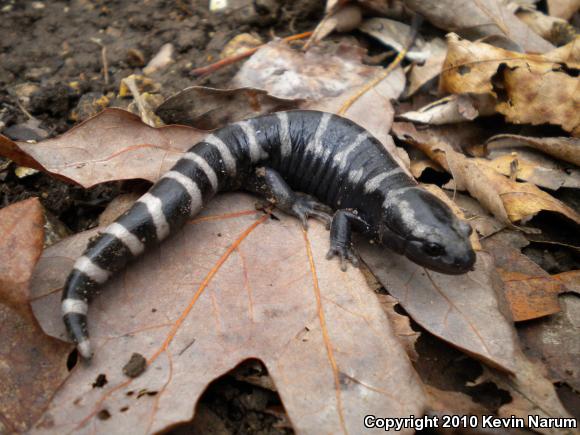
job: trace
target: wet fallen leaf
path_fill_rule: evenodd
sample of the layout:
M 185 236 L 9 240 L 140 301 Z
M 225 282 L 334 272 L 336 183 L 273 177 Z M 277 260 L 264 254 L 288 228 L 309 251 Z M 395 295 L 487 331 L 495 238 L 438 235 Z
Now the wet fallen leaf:
M 260 89 L 246 88 L 230 89 L 226 90 L 197 86 L 187 88 L 169 98 L 158 107 L 156 114 L 167 124 L 181 124 L 205 130 L 212 130 L 234 122 L 260 115 L 278 111 L 295 109 L 299 107 L 301 100 L 293 99 L 277 98 Z
M 502 234 L 500 233 L 483 240 L 483 246 L 493 256 L 496 264 L 496 268 L 504 284 L 505 295 L 510 307 L 514 321 L 522 321 L 534 319 L 556 313 L 560 311 L 560 305 L 558 301 L 559 294 L 567 291 L 565 285 L 551 276 L 517 249 L 502 241 Z
M 580 215 L 575 211 L 566 205 L 530 183 L 518 182 L 511 180 L 488 166 L 480 164 L 476 159 L 468 158 L 454 150 L 445 141 L 435 130 L 423 130 L 419 131 L 410 123 L 394 123 L 393 130 L 398 138 L 415 146 L 438 163 L 452 175 L 456 188 L 460 190 L 466 190 L 475 198 L 501 222 L 509 225 L 519 222 L 524 222 L 543 210 L 559 213 L 574 222 L 580 225 Z
M 305 235 L 296 220 L 280 214 L 277 221 L 254 211 L 254 198 L 239 193 L 216 197 L 205 213 L 173 238 L 135 263 L 107 286 L 93 304 L 90 314 L 91 328 L 97 354 L 90 365 L 78 367 L 53 400 L 42 421 L 50 421 L 53 434 L 85 428 L 102 432 L 155 432 L 191 418 L 200 395 L 211 381 L 248 358 L 258 358 L 265 363 L 296 431 L 306 433 L 358 432 L 364 415 L 403 416 L 422 414 L 425 400 L 420 382 L 372 292 L 359 271 L 352 268 L 346 273 L 341 272 L 338 263 L 324 259 L 328 244 L 328 232 L 315 222 Z M 58 308 L 60 288 L 72 264 L 94 232 L 90 231 L 65 240 L 47 250 L 38 264 L 34 279 L 35 312 L 44 328 L 51 335 L 62 336 L 63 330 Z M 134 351 L 148 358 L 149 368 L 137 378 L 127 381 L 121 369 Z M 103 388 L 92 388 L 93 379 L 103 372 L 109 381 Z M 108 419 L 97 418 L 102 410 L 108 411 Z
M 37 199 L 33 198 L 11 205 L 0 210 L 0 298 L 0 321 L 2 336 L 0 343 L 0 433 L 16 433 L 28 430 L 41 415 L 48 406 L 50 399 L 68 375 L 66 364 L 71 345 L 45 335 L 40 328 L 30 306 L 29 284 L 33 269 L 42 252 L 44 237 L 44 219 L 42 207 Z
M 551 50 L 553 46 L 535 33 L 511 12 L 499 0 L 480 0 L 476 1 L 464 0 L 409 0 L 405 3 L 409 8 L 422 15 L 434 25 L 448 31 L 452 31 L 472 40 L 494 35 L 503 35 L 521 46 L 528 52 L 542 53 Z
M 557 158 L 580 166 L 580 139 L 563 137 L 529 137 L 517 135 L 505 134 L 496 135 L 488 139 L 485 145 L 485 153 L 489 152 L 495 149 L 499 149 L 507 147 L 529 147 L 544 152 Z
M 486 43 L 461 40 L 452 33 L 448 38 L 448 52 L 441 76 L 440 86 L 443 91 L 456 94 L 471 93 L 493 96 L 496 100 L 495 109 L 503 114 L 509 122 L 516 123 L 542 124 L 547 123 L 558 125 L 575 136 L 580 135 L 580 112 L 578 108 L 578 79 L 575 72 L 580 66 L 580 37 L 565 46 L 542 55 L 523 54 L 495 47 Z
M 21 165 L 38 169 L 70 182 L 76 183 L 87 188 L 103 182 L 128 179 L 142 179 L 155 181 L 177 161 L 183 152 L 204 137 L 208 133 L 185 126 L 170 126 L 158 128 L 149 127 L 136 116 L 126 111 L 118 109 L 107 109 L 96 116 L 82 123 L 60 136 L 36 144 L 16 143 L 0 135 L 0 155 L 9 158 Z

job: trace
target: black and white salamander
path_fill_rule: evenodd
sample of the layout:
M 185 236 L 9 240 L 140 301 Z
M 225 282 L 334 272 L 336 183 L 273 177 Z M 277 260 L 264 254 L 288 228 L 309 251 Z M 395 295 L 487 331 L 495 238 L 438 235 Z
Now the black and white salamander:
M 460 274 L 472 269 L 476 258 L 469 239 L 472 230 L 469 224 L 457 219 L 449 207 L 436 197 L 418 186 L 403 170 L 376 139 L 361 127 L 349 120 L 332 114 L 315 111 L 296 110 L 257 117 L 220 128 L 190 148 L 188 152 L 128 210 L 91 242 L 82 256 L 77 259 L 65 285 L 62 302 L 63 319 L 69 333 L 84 359 L 92 356 L 88 336 L 87 319 L 88 303 L 99 287 L 128 262 L 181 227 L 220 191 L 246 189 L 264 194 L 281 209 L 300 218 L 304 224 L 309 217 L 320 218 L 330 224 L 330 249 L 328 257 L 339 256 L 344 270 L 346 260 L 357 263 L 351 240 L 351 229 L 360 232 L 424 267 L 447 274 Z

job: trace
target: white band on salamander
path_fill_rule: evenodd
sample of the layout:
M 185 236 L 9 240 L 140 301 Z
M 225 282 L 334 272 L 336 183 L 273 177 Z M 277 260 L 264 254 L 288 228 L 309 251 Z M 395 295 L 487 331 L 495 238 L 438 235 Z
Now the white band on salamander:
M 249 147 L 249 151 L 251 162 L 255 163 L 259 161 L 264 158 L 268 157 L 267 153 L 261 148 L 257 140 L 256 133 L 250 121 L 243 121 L 236 124 L 241 127 L 243 131 L 246 136 Z
M 236 162 L 230 150 L 226 144 L 220 139 L 216 135 L 210 134 L 203 139 L 203 142 L 209 143 L 217 148 L 220 154 L 229 175 L 233 178 L 236 174 Z
M 167 237 L 170 232 L 170 228 L 162 209 L 162 200 L 149 193 L 145 193 L 138 201 L 144 204 L 147 208 L 152 218 L 156 231 L 157 239 L 160 241 Z
M 91 348 L 90 341 L 87 339 L 82 341 L 77 344 L 77 349 L 78 351 L 84 359 L 89 359 L 93 356 Z
M 188 177 L 184 175 L 177 171 L 170 171 L 163 176 L 163 178 L 173 179 L 181 185 L 188 193 L 191 199 L 190 214 L 192 216 L 196 214 L 201 210 L 202 206 L 202 196 L 199 188 L 195 182 Z
M 193 152 L 188 152 L 182 157 L 192 161 L 196 163 L 200 167 L 207 177 L 212 187 L 213 192 L 217 192 L 218 186 L 218 179 L 216 174 L 214 170 L 203 157 L 200 156 Z
M 392 176 L 403 172 L 402 168 L 398 167 L 389 171 L 383 172 L 377 175 L 366 182 L 364 187 L 365 193 L 369 193 L 374 191 L 380 186 L 381 182 L 388 178 Z
M 118 238 L 131 252 L 135 256 L 139 255 L 143 252 L 145 248 L 143 243 L 137 237 L 121 224 L 117 222 L 114 222 L 105 229 L 104 233 L 109 234 Z
M 289 125 L 288 114 L 285 112 L 280 112 L 276 114 L 280 124 L 279 136 L 280 144 L 280 150 L 282 158 L 289 156 L 291 153 L 292 148 L 290 134 L 289 129 Z
M 72 313 L 86 315 L 88 311 L 88 305 L 86 301 L 75 299 L 67 298 L 62 301 L 61 306 L 63 315 L 71 314 Z
M 109 277 L 110 273 L 92 262 L 89 258 L 85 256 L 80 256 L 76 261 L 73 268 L 87 275 L 90 279 L 99 284 L 104 283 Z

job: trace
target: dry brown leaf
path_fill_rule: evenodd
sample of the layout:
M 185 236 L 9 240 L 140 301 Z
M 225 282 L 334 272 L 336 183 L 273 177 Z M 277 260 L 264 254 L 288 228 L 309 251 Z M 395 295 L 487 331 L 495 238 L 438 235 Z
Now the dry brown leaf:
M 566 287 L 559 281 L 551 276 L 517 249 L 502 241 L 502 234 L 500 233 L 483 240 L 483 246 L 494 258 L 497 270 L 504 284 L 505 295 L 510 307 L 514 321 L 524 321 L 550 315 L 560 311 L 560 305 L 558 301 L 558 295 L 566 291 Z
M 361 250 L 362 258 L 384 286 L 399 302 L 412 319 L 432 334 L 444 340 L 493 367 L 502 369 L 502 371 L 486 370 L 486 375 L 481 381 L 490 379 L 517 398 L 517 406 L 500 408 L 501 416 L 516 415 L 522 417 L 533 414 L 545 417 L 570 417 L 561 404 L 551 383 L 545 376 L 542 368 L 532 365 L 521 352 L 515 330 L 501 292 L 501 280 L 495 275 L 493 259 L 487 253 L 479 252 L 475 271 L 461 276 L 444 275 L 429 271 L 400 256 L 392 255 L 376 245 L 362 245 Z
M 571 41 L 575 37 L 576 33 L 573 26 L 570 25 L 566 20 L 559 18 L 546 15 L 539 11 L 525 8 L 516 11 L 516 16 L 526 24 L 536 33 L 543 38 L 557 46 L 563 45 Z
M 487 237 L 500 231 L 506 227 L 506 224 L 501 222 L 492 216 L 478 201 L 467 195 L 455 192 L 453 192 L 454 200 L 463 212 L 466 218 L 477 233 L 483 238 Z
M 378 246 L 364 245 L 361 249 L 361 257 L 390 294 L 394 296 L 413 320 L 434 335 L 450 343 L 471 355 L 491 365 L 509 372 L 516 370 L 512 360 L 518 348 L 510 318 L 504 317 L 502 304 L 498 299 L 494 285 L 493 261 L 487 254 L 479 252 L 475 271 L 461 276 L 444 275 L 424 269 L 401 256 L 389 254 L 387 250 Z
M 36 144 L 16 143 L 0 135 L 0 154 L 20 164 L 47 172 L 59 178 L 79 184 L 86 188 L 111 180 L 141 179 L 155 181 L 176 162 L 184 151 L 203 138 L 208 133 L 185 126 L 170 126 L 158 128 L 149 127 L 136 116 L 122 109 L 107 109 L 94 117 L 82 123 L 60 136 Z
M 0 210 L 0 300 L 0 323 L 1 327 L 0 350 L 0 434 L 17 433 L 27 431 L 46 409 L 52 396 L 68 375 L 66 363 L 72 345 L 60 341 L 46 335 L 42 331 L 30 307 L 29 285 L 34 266 L 42 252 L 44 237 L 44 219 L 42 207 L 36 197 L 9 206 Z
M 573 271 L 564 272 L 554 275 L 553 274 L 553 278 L 557 279 L 566 285 L 569 291 L 571 291 L 580 294 L 580 270 L 571 270 Z
M 185 89 L 168 99 L 157 108 L 156 113 L 166 124 L 182 124 L 204 130 L 212 130 L 237 121 L 273 112 L 298 108 L 302 100 L 278 98 L 270 95 L 264 90 L 249 88 L 227 89 L 218 89 L 199 86 L 194 86 Z
M 456 32 L 465 37 L 473 40 L 493 35 L 502 35 L 510 39 L 522 47 L 528 52 L 542 53 L 554 48 L 551 44 L 540 37 L 522 22 L 498 0 L 407 0 L 406 5 L 426 18 L 436 26 L 448 31 Z
M 346 273 L 341 272 L 338 263 L 324 259 L 328 244 L 328 232 L 315 222 L 306 234 L 296 220 L 280 214 L 276 221 L 254 211 L 254 198 L 243 194 L 230 194 L 217 197 L 203 214 L 176 236 L 136 262 L 107 286 L 93 304 L 90 314 L 92 336 L 97 352 L 90 366 L 79 366 L 54 399 L 40 424 L 50 424 L 49 433 L 63 433 L 80 429 L 111 433 L 151 433 L 192 418 L 197 400 L 211 381 L 248 358 L 257 358 L 265 363 L 296 431 L 300 433 L 358 433 L 364 415 L 399 416 L 422 415 L 425 399 L 420 382 L 373 293 L 358 270 L 352 268 Z M 59 292 L 53 291 L 61 286 L 72 264 L 94 232 L 90 231 L 70 238 L 48 249 L 36 268 L 34 290 L 37 297 L 34 309 L 45 330 L 52 335 L 60 336 L 64 333 L 59 313 Z M 121 369 L 134 351 L 143 355 L 151 362 L 146 371 L 135 380 L 124 377 Z M 102 388 L 92 388 L 91 384 L 100 372 L 110 381 Z M 105 408 L 111 418 L 99 418 Z
M 490 95 L 496 99 L 496 110 L 505 115 L 507 120 L 514 123 L 542 124 L 549 123 L 560 126 L 574 135 L 580 135 L 580 102 L 579 81 L 574 72 L 580 67 L 580 37 L 565 46 L 542 55 L 523 54 L 498 48 L 481 42 L 475 43 L 460 39 L 452 33 L 448 38 L 448 52 L 441 76 L 440 86 L 443 91 L 456 94 L 467 93 Z
M 544 361 L 549 371 L 551 380 L 555 382 L 565 382 L 575 390 L 580 392 L 580 367 L 577 363 L 580 359 L 580 342 L 578 338 L 578 320 L 580 316 L 580 300 L 575 295 L 562 295 L 560 300 L 562 312 L 535 322 L 524 323 L 519 325 L 518 332 L 528 356 L 534 359 Z
M 474 384 L 478 384 L 490 381 L 494 383 L 500 388 L 509 392 L 512 399 L 509 403 L 502 405 L 497 412 L 500 417 L 508 418 L 515 417 L 524 419 L 524 423 L 527 424 L 529 416 L 539 417 L 544 419 L 563 418 L 569 418 L 573 417 L 563 407 L 551 381 L 547 379 L 544 367 L 539 363 L 532 363 L 519 352 L 514 361 L 517 368 L 516 376 L 506 376 L 502 373 L 484 368 L 484 373 Z M 544 428 L 534 427 L 533 431 L 543 434 L 558 435 L 573 435 L 577 433 L 574 429 Z
M 405 56 L 409 61 L 424 62 L 428 60 L 433 55 L 432 51 L 434 49 L 426 44 L 421 35 L 417 35 L 410 50 L 406 51 L 406 48 L 409 43 L 410 36 L 412 33 L 412 27 L 399 21 L 383 18 L 373 17 L 364 21 L 359 28 L 360 31 L 373 37 L 385 45 L 392 48 L 398 52 L 405 51 Z M 443 45 L 443 51 L 445 51 L 446 44 L 440 39 L 435 39 L 433 45 L 440 49 L 439 43 Z
M 400 342 L 403 344 L 407 354 L 412 361 L 417 361 L 419 357 L 415 347 L 420 334 L 421 333 L 412 329 L 409 317 L 398 313 L 394 307 L 400 303 L 396 299 L 389 295 L 378 293 L 376 296 L 384 311 L 389 319 L 391 325 Z
M 529 137 L 517 135 L 505 134 L 501 134 L 489 138 L 486 143 L 486 153 L 495 149 L 509 147 L 530 147 L 539 150 L 562 160 L 573 163 L 580 167 L 580 139 L 563 137 Z
M 564 166 L 553 159 L 534 150 L 526 149 L 508 149 L 510 148 L 499 151 L 491 152 L 489 156 L 490 160 L 482 159 L 476 159 L 480 164 L 487 165 L 498 172 L 511 178 L 529 182 L 538 186 L 553 190 L 557 190 L 563 187 L 568 188 L 580 188 L 580 170 Z
M 440 38 L 436 38 L 428 42 L 428 48 L 431 54 L 424 64 L 418 65 L 413 65 L 408 77 L 409 85 L 405 96 L 410 96 L 415 93 L 427 83 L 439 76 L 442 70 L 443 64 L 446 58 L 447 46 L 446 42 Z
M 304 109 L 311 109 L 337 113 L 346 101 L 357 93 L 362 86 L 383 72 L 383 68 L 367 66 L 362 63 L 365 52 L 362 48 L 344 43 L 322 43 L 313 47 L 305 53 L 292 50 L 286 43 L 274 42 L 264 46 L 246 62 L 232 81 L 233 86 L 252 87 L 266 90 L 271 95 L 281 98 L 298 98 L 307 100 L 300 107 Z M 405 87 L 405 77 L 400 67 L 394 70 L 374 88 L 360 97 L 343 116 L 347 117 L 362 126 L 382 142 L 385 147 L 405 168 L 409 166 L 409 160 L 404 151 L 396 147 L 389 133 L 394 116 L 391 100 L 400 97 Z
M 548 7 L 550 15 L 568 20 L 580 9 L 580 0 L 547 0 Z
M 334 7 L 332 11 L 327 13 L 327 14 L 317 26 L 312 35 L 306 44 L 304 49 L 307 49 L 311 44 L 319 42 L 334 31 L 341 32 L 348 32 L 357 28 L 360 24 L 362 20 L 362 12 L 359 6 L 355 4 L 349 4 L 348 3 L 338 7 Z
M 519 222 L 525 222 L 542 210 L 552 211 L 560 214 L 580 225 L 580 215 L 569 207 L 533 185 L 528 183 L 513 181 L 486 165 L 480 165 L 476 159 L 468 158 L 452 149 L 450 145 L 445 142 L 443 137 L 433 131 L 425 130 L 417 131 L 411 123 L 394 123 L 393 130 L 398 138 L 415 146 L 446 169 L 452 176 L 456 186 L 460 190 L 466 190 L 499 220 L 508 225 Z
M 433 102 L 415 111 L 410 111 L 397 116 L 397 118 L 413 122 L 423 123 L 433 125 L 442 125 L 470 121 L 480 116 L 486 116 L 495 113 L 492 99 L 482 96 L 464 94 L 448 96 Z

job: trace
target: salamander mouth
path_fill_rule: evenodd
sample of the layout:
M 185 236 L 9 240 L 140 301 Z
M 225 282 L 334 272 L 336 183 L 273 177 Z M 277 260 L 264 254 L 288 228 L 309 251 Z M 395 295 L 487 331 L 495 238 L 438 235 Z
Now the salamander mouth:
M 424 267 L 433 271 L 449 275 L 460 275 L 474 270 L 474 266 L 476 261 L 476 256 L 473 250 L 467 251 L 465 257 L 459 258 L 449 258 L 445 256 L 428 256 L 415 247 L 411 240 L 405 244 L 405 248 L 403 254 L 412 261 Z

